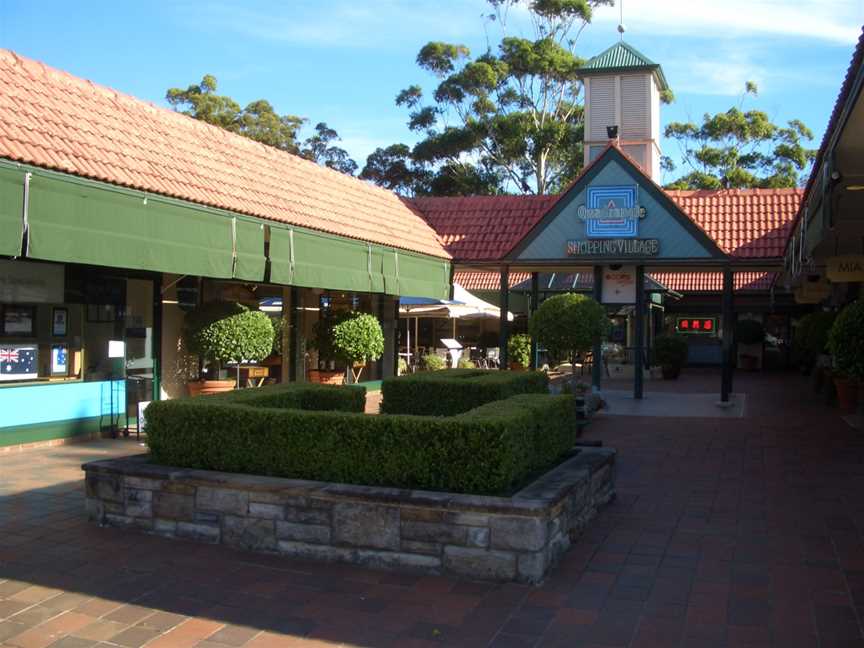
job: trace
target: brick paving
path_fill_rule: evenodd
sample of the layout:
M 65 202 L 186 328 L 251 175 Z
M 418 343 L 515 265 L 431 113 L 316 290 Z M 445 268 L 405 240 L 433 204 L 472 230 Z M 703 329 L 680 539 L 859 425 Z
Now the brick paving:
M 748 392 L 748 417 L 738 420 L 610 417 L 593 424 L 587 435 L 619 448 L 619 496 L 569 552 L 555 574 L 541 586 L 497 585 L 310 563 L 95 527 L 84 521 L 80 462 L 142 450 L 129 441 L 102 441 L 0 457 L 0 645 L 22 648 L 107 646 L 208 648 L 344 645 L 410 647 L 470 646 L 617 647 L 864 647 L 860 624 L 864 597 L 864 440 L 812 395 L 800 375 L 737 375 L 735 390 Z M 650 385 L 654 389 L 701 392 L 716 389 L 718 378 L 693 372 L 677 383 Z

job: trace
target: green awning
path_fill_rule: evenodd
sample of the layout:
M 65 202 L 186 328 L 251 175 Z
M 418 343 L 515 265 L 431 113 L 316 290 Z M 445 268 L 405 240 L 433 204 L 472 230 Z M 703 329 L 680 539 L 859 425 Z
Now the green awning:
M 235 227 L 236 243 L 236 260 L 233 274 L 234 278 L 257 282 L 263 281 L 265 272 L 266 260 L 264 253 L 264 223 L 237 218 Z
M 21 247 L 23 231 L 23 208 L 25 171 L 0 167 L 0 255 L 17 256 L 21 254 Z
M 449 299 L 451 290 L 450 275 L 450 263 L 443 259 L 422 256 L 407 252 L 394 250 L 384 258 L 384 274 L 387 294 L 417 297 L 427 297 L 437 299 Z
M 222 278 L 232 278 L 232 218 L 203 209 L 139 192 L 126 191 L 43 175 L 34 174 L 30 185 L 28 257 L 41 259 Z M 238 222 L 238 232 L 242 231 L 245 236 L 238 236 L 238 247 L 246 251 L 246 228 Z M 250 264 L 245 260 L 240 265 L 245 272 Z M 263 237 L 261 247 L 263 257 Z

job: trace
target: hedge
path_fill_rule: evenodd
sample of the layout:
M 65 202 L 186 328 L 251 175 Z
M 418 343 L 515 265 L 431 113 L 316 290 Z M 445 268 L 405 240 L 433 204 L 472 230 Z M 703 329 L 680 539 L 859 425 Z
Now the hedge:
M 548 393 L 548 377 L 542 372 L 523 372 L 491 371 L 472 369 L 451 369 L 446 371 L 421 373 L 385 379 L 382 384 L 382 395 L 381 412 L 389 414 L 406 414 L 440 416 L 450 416 L 466 412 L 483 404 L 504 399 L 523 393 Z
M 345 385 L 341 386 L 297 383 L 291 383 L 266 386 L 254 389 L 242 389 L 210 395 L 200 396 L 190 401 L 196 404 L 210 404 L 215 403 L 240 404 L 252 406 L 331 411 L 356 412 L 363 413 L 365 409 L 366 388 L 359 385 Z
M 478 494 L 508 494 L 572 450 L 578 429 L 571 397 L 528 393 L 485 405 L 464 414 L 451 417 L 392 415 L 373 416 L 339 411 L 326 412 L 265 406 L 257 399 L 242 400 L 201 398 L 152 402 L 147 408 L 147 440 L 153 462 L 171 466 L 343 483 Z

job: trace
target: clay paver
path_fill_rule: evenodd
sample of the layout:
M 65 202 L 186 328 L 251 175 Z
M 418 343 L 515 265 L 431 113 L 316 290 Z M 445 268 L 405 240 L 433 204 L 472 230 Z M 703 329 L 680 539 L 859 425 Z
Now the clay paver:
M 85 521 L 80 463 L 93 459 L 143 451 L 134 442 L 108 440 L 0 456 L 0 616 L 0 645 L 81 648 L 98 643 L 116 648 L 122 638 L 130 646 L 148 636 L 146 645 L 213 648 L 287 646 L 603 646 L 656 647 L 715 646 L 864 646 L 860 623 L 864 606 L 864 439 L 812 393 L 807 379 L 795 374 L 737 374 L 734 391 L 748 394 L 744 418 L 651 417 L 611 416 L 590 426 L 585 435 L 618 449 L 618 496 L 567 553 L 552 576 L 540 586 L 496 585 L 297 561 L 100 527 Z M 686 371 L 679 382 L 647 382 L 646 392 L 707 393 L 720 387 L 716 372 Z

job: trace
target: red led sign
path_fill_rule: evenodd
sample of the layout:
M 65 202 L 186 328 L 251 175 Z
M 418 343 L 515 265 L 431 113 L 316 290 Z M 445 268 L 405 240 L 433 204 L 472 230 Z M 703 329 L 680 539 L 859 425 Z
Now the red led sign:
M 677 318 L 676 323 L 676 330 L 681 333 L 705 333 L 710 334 L 716 331 L 716 318 Z

